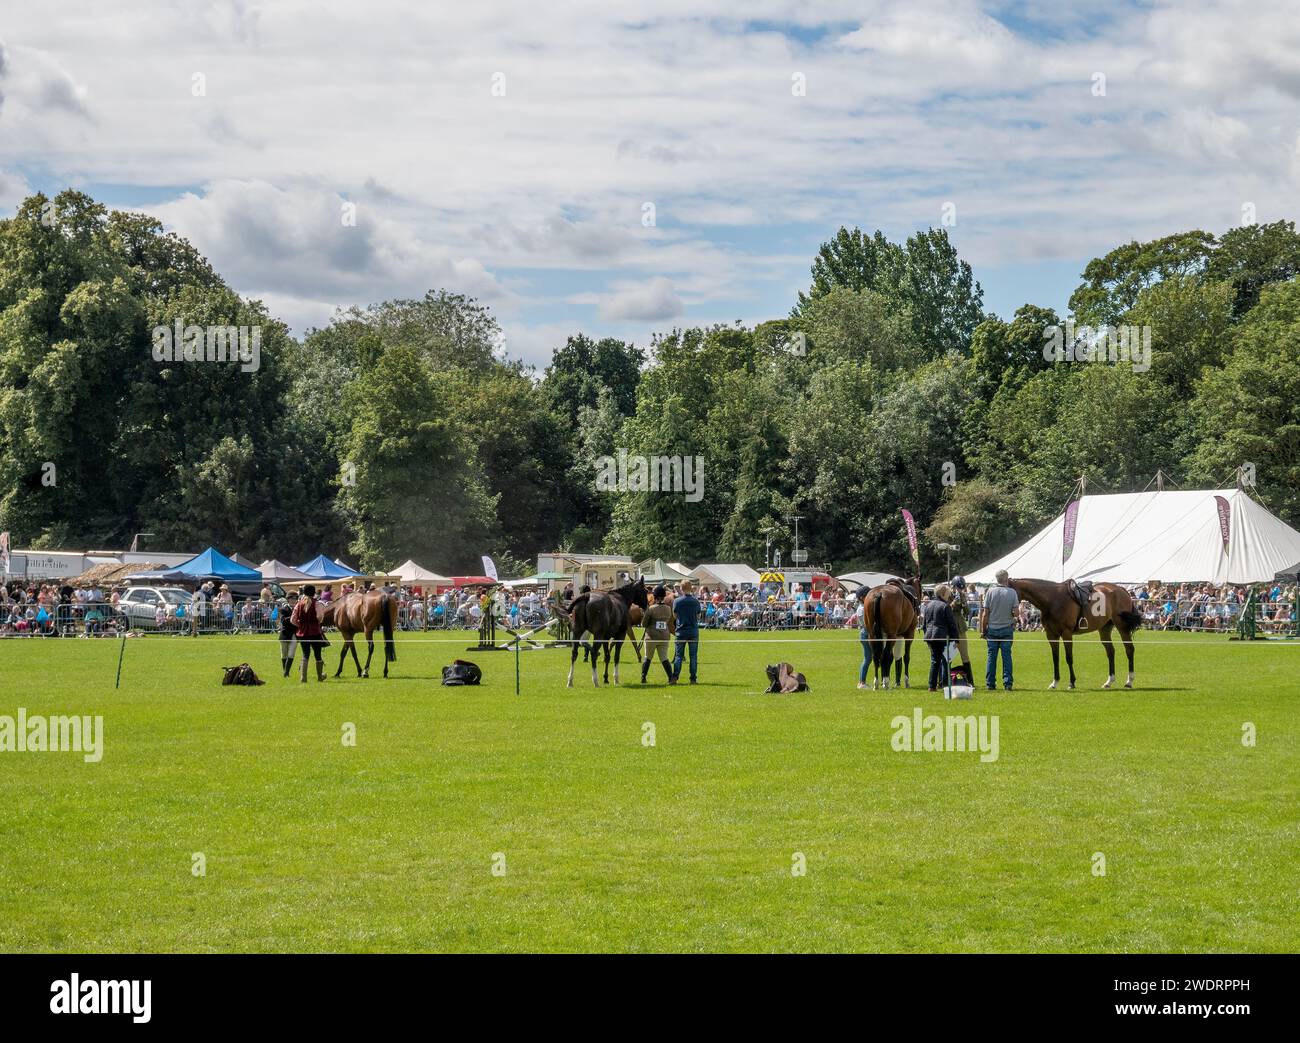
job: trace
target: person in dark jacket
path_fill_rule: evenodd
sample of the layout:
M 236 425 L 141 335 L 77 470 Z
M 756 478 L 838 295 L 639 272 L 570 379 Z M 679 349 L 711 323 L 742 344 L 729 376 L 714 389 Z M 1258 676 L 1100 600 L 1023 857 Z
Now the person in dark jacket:
M 285 678 L 289 677 L 296 654 L 297 644 L 297 627 L 292 618 L 292 612 L 286 599 L 282 600 L 277 607 L 279 630 L 279 638 L 282 662 L 283 674 Z
M 934 598 L 926 602 L 922 609 L 922 625 L 924 638 L 931 654 L 931 663 L 929 675 L 929 691 L 934 692 L 948 683 L 946 649 L 949 641 L 957 637 L 958 629 L 951 606 L 953 594 L 952 589 L 948 584 L 940 584 L 936 589 Z
M 300 683 L 306 683 L 308 679 L 308 660 L 314 651 L 317 676 L 317 680 L 322 682 L 326 679 L 322 657 L 322 650 L 326 644 L 320 621 L 314 586 L 309 583 L 302 588 L 302 595 L 293 610 L 291 618 L 296 628 L 296 634 L 303 656 L 300 668 Z

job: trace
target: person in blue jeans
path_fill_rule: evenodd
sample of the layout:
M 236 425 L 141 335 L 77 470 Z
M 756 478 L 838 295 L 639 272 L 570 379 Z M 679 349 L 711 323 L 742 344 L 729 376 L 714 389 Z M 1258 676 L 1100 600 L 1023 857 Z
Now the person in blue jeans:
M 866 627 L 864 599 L 869 589 L 865 586 L 860 586 L 853 596 L 862 608 L 862 619 L 859 636 L 863 651 L 863 659 L 859 676 L 858 689 L 866 689 L 867 674 L 872 660 L 872 653 L 869 641 L 869 635 Z
M 998 585 L 986 592 L 979 619 L 980 632 L 987 644 L 986 689 L 992 691 L 996 689 L 996 669 L 998 657 L 1001 653 L 1003 686 L 1006 691 L 1011 691 L 1013 686 L 1012 657 L 1012 642 L 1015 629 L 1015 615 L 1018 609 L 1020 599 L 1016 590 L 1010 586 L 1008 573 L 1001 569 L 996 575 Z
M 680 592 L 673 602 L 676 640 L 671 685 L 679 681 L 685 655 L 689 652 L 689 679 L 691 684 L 697 684 L 700 603 L 693 593 L 693 581 L 687 580 L 680 585 Z

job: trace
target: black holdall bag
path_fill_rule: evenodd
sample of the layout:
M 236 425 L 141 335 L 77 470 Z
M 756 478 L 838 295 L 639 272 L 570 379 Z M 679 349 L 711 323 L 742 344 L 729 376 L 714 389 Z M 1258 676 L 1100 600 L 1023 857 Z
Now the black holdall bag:
M 482 677 L 481 669 L 475 664 L 471 662 L 457 659 L 450 665 L 443 668 L 441 685 L 448 686 L 479 685 Z
M 235 666 L 224 668 L 223 685 L 253 686 L 266 684 L 263 680 L 259 679 L 250 664 L 246 662 Z

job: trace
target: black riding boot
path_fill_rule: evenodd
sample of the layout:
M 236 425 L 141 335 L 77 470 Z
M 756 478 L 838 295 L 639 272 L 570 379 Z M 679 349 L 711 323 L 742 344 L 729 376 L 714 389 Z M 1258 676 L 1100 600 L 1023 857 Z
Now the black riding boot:
M 650 665 L 650 659 L 643 660 L 641 666 L 641 683 L 643 684 L 647 683 L 648 673 Z
M 663 667 L 666 675 L 671 683 L 673 680 L 673 675 L 672 668 L 669 662 L 665 659 L 660 661 Z

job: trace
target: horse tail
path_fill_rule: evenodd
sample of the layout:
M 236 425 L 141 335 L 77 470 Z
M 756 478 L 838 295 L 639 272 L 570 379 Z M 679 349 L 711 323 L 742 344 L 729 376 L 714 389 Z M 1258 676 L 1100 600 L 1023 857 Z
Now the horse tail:
M 881 617 L 880 605 L 882 598 L 882 593 L 878 590 L 872 598 L 872 609 L 873 613 L 872 630 L 872 635 L 873 641 L 878 642 L 883 638 L 883 629 Z
M 1125 611 L 1118 612 L 1118 620 L 1131 631 L 1139 629 L 1143 621 L 1141 614 L 1132 609 Z
M 384 640 L 385 659 L 389 662 L 396 661 L 394 634 L 394 625 L 393 621 L 397 611 L 396 601 L 386 594 L 381 599 L 381 622 Z

